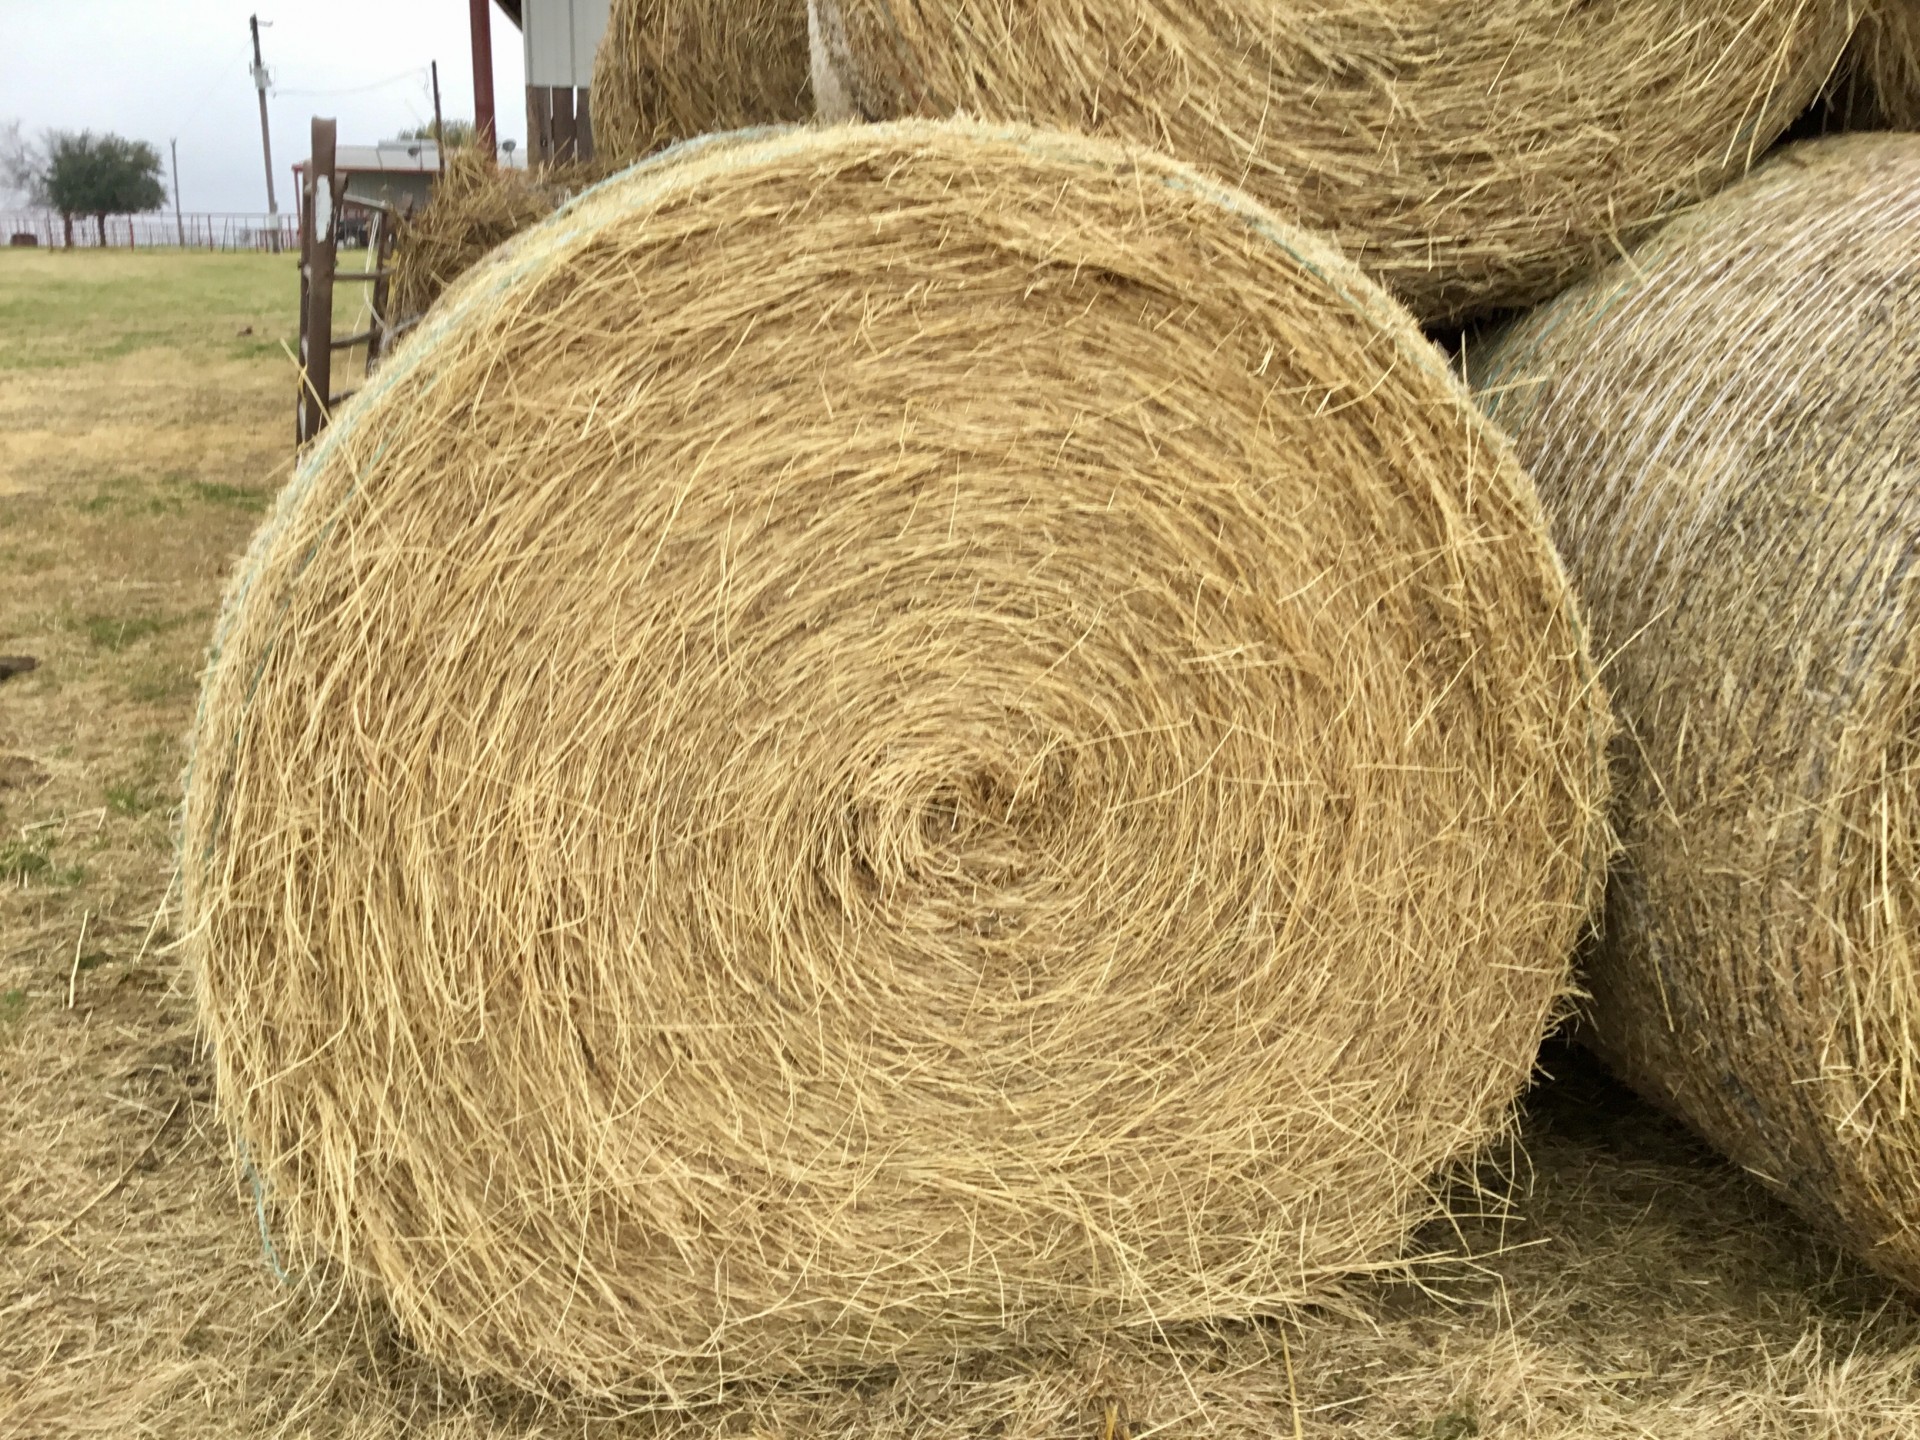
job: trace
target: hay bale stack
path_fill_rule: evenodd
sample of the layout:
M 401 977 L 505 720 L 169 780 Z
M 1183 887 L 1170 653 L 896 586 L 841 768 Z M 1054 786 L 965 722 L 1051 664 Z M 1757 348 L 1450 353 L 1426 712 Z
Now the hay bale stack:
M 955 111 L 1106 133 L 1161 147 L 1247 189 L 1283 214 L 1332 233 L 1349 256 L 1403 298 L 1423 320 L 1438 322 L 1545 298 L 1668 215 L 1740 173 L 1815 96 L 1848 38 L 1853 16 L 1844 0 L 1621 0 L 1590 5 L 1558 0 L 1202 0 L 1172 9 L 1143 0 L 1008 5 L 992 0 L 816 0 L 816 44 L 855 113 L 871 119 Z
M 562 166 L 533 171 L 496 166 L 475 150 L 459 150 L 452 155 L 425 208 L 406 220 L 396 243 L 390 305 L 393 316 L 410 319 L 423 315 L 450 284 L 502 243 L 552 213 L 564 201 L 590 184 L 601 172 L 589 166 Z
M 1474 370 L 1539 483 L 1591 617 L 1628 742 L 1621 747 L 1621 828 L 1626 848 L 1591 969 L 1591 1040 L 1631 1083 L 1671 1108 L 1876 1265 L 1920 1287 L 1920 1053 L 1915 1042 L 1920 901 L 1920 595 L 1913 570 L 1920 506 L 1920 136 L 1856 135 L 1795 146 L 1604 274 L 1526 319 L 1480 356 Z
M 221 1095 L 296 1251 L 334 1254 L 433 1351 L 468 1369 L 684 1400 L 737 1381 L 1284 1306 L 1394 1254 L 1439 1170 L 1499 1132 L 1568 983 L 1568 952 L 1603 868 L 1604 702 L 1591 682 L 1571 599 L 1524 474 L 1405 314 L 1322 242 L 1151 153 L 1027 130 L 913 123 L 694 142 L 599 186 L 469 275 L 312 450 L 230 595 L 207 680 L 185 816 L 185 905 Z
M 590 100 L 598 154 L 617 164 L 628 163 L 674 142 L 747 126 L 802 121 L 812 117 L 806 11 L 802 0 L 613 0 L 594 64 Z

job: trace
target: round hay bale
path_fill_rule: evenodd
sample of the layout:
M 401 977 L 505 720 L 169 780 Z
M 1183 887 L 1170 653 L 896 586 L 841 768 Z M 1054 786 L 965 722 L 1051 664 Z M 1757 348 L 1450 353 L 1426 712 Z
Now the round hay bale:
M 1143 0 L 1007 5 L 995 0 L 819 0 L 815 42 L 849 100 L 853 119 L 966 112 L 1110 134 L 1157 146 L 1241 186 L 1289 218 L 1332 233 L 1347 254 L 1432 323 L 1545 298 L 1671 213 L 1743 171 L 1816 95 L 1848 38 L 1853 14 L 1842 0 L 1490 0 L 1200 0 L 1174 8 Z
M 411 319 L 424 314 L 447 287 L 497 246 L 552 213 L 564 201 L 593 182 L 600 172 L 586 165 L 553 167 L 532 171 L 495 165 L 473 149 L 454 151 L 426 206 L 405 220 L 396 243 L 389 304 L 393 316 Z
M 617 164 L 629 163 L 676 141 L 747 126 L 801 121 L 812 117 L 806 11 L 802 0 L 613 0 L 593 68 L 590 102 L 596 154 Z
M 1627 741 L 1620 749 L 1620 822 L 1625 850 L 1590 971 L 1590 1040 L 1631 1084 L 1670 1107 L 1870 1261 L 1920 1287 L 1920 1065 L 1913 1032 L 1920 911 L 1920 593 L 1913 568 L 1920 507 L 1920 136 L 1859 135 L 1797 145 L 1603 274 L 1521 322 L 1479 355 L 1473 370 L 1537 479 L 1593 623 Z
M 294 1253 L 334 1255 L 432 1351 L 469 1370 L 684 1401 L 723 1384 L 1285 1306 L 1393 1257 L 1442 1169 L 1499 1133 L 1567 987 L 1570 949 L 1604 868 L 1605 719 L 1566 587 L 1525 475 L 1403 311 L 1321 241 L 1150 152 L 1023 130 L 911 123 L 690 143 L 596 188 L 471 272 L 314 446 L 230 593 L 206 682 L 183 826 L 186 921 L 222 1098 Z

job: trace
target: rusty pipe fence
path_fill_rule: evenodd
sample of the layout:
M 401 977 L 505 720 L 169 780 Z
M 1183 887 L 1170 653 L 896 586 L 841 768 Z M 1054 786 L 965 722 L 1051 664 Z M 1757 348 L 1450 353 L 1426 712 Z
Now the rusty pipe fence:
M 170 212 L 107 216 L 104 224 L 106 247 L 122 249 L 183 248 L 209 251 L 291 253 L 298 245 L 298 217 L 249 213 L 189 213 L 176 217 Z M 0 243 L 63 249 L 68 243 L 68 229 L 60 215 L 51 211 L 0 212 Z M 73 248 L 100 248 L 100 226 L 94 216 L 72 216 L 71 241 Z

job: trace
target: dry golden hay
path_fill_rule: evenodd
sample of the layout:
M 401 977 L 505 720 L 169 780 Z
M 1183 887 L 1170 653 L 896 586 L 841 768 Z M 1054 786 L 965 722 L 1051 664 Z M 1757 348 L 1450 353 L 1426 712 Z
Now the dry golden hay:
M 813 112 L 804 0 L 613 0 L 594 64 L 590 99 L 596 147 L 603 157 L 624 165 L 674 142 L 717 131 L 809 119 Z
M 1524 320 L 1479 357 L 1474 370 L 1538 480 L 1604 654 L 1623 730 L 1620 825 L 1626 849 L 1591 972 L 1593 1041 L 1632 1084 L 1678 1111 L 1721 1148 L 1894 1277 L 1920 1287 L 1920 984 L 1915 971 L 1920 903 L 1920 590 L 1911 570 L 1920 518 L 1920 136 L 1858 135 L 1795 146 L 1607 272 Z
M 204 691 L 184 824 L 185 910 L 220 1093 L 294 1254 L 332 1254 L 430 1350 L 467 1370 L 685 1402 L 725 1384 L 1286 1306 L 1392 1257 L 1442 1169 L 1499 1133 L 1568 985 L 1569 952 L 1604 869 L 1605 710 L 1528 480 L 1407 315 L 1327 246 L 1178 164 L 1078 136 L 918 122 L 694 141 L 597 187 L 467 276 L 311 451 L 230 593 Z
M 1867 8 L 1830 91 L 1830 103 L 1843 123 L 1864 128 L 1920 129 L 1920 0 L 1877 0 Z
M 1738 175 L 1813 99 L 1841 51 L 1853 22 L 1846 0 L 1488 0 L 1201 0 L 1172 8 L 1145 0 L 1056 0 L 1010 6 L 995 0 L 815 0 L 811 16 L 825 117 L 972 114 L 1107 133 L 1159 147 L 1245 188 L 1284 215 L 1333 234 L 1347 254 L 1430 322 L 1543 299 L 1672 212 Z
M 600 173 L 587 166 L 552 167 L 536 172 L 494 165 L 475 150 L 454 151 L 425 208 L 405 221 L 396 244 L 390 308 L 395 317 L 412 318 L 422 315 L 452 282 L 503 242 L 552 213 L 565 200 L 591 183 Z

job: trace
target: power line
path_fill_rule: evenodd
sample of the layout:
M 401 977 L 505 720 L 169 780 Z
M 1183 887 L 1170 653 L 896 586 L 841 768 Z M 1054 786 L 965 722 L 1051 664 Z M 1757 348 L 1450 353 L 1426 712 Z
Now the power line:
M 374 82 L 350 87 L 285 89 L 278 86 L 272 87 L 275 97 L 320 97 L 363 93 L 391 86 L 405 80 L 423 81 L 427 72 L 424 67 L 417 67 Z

